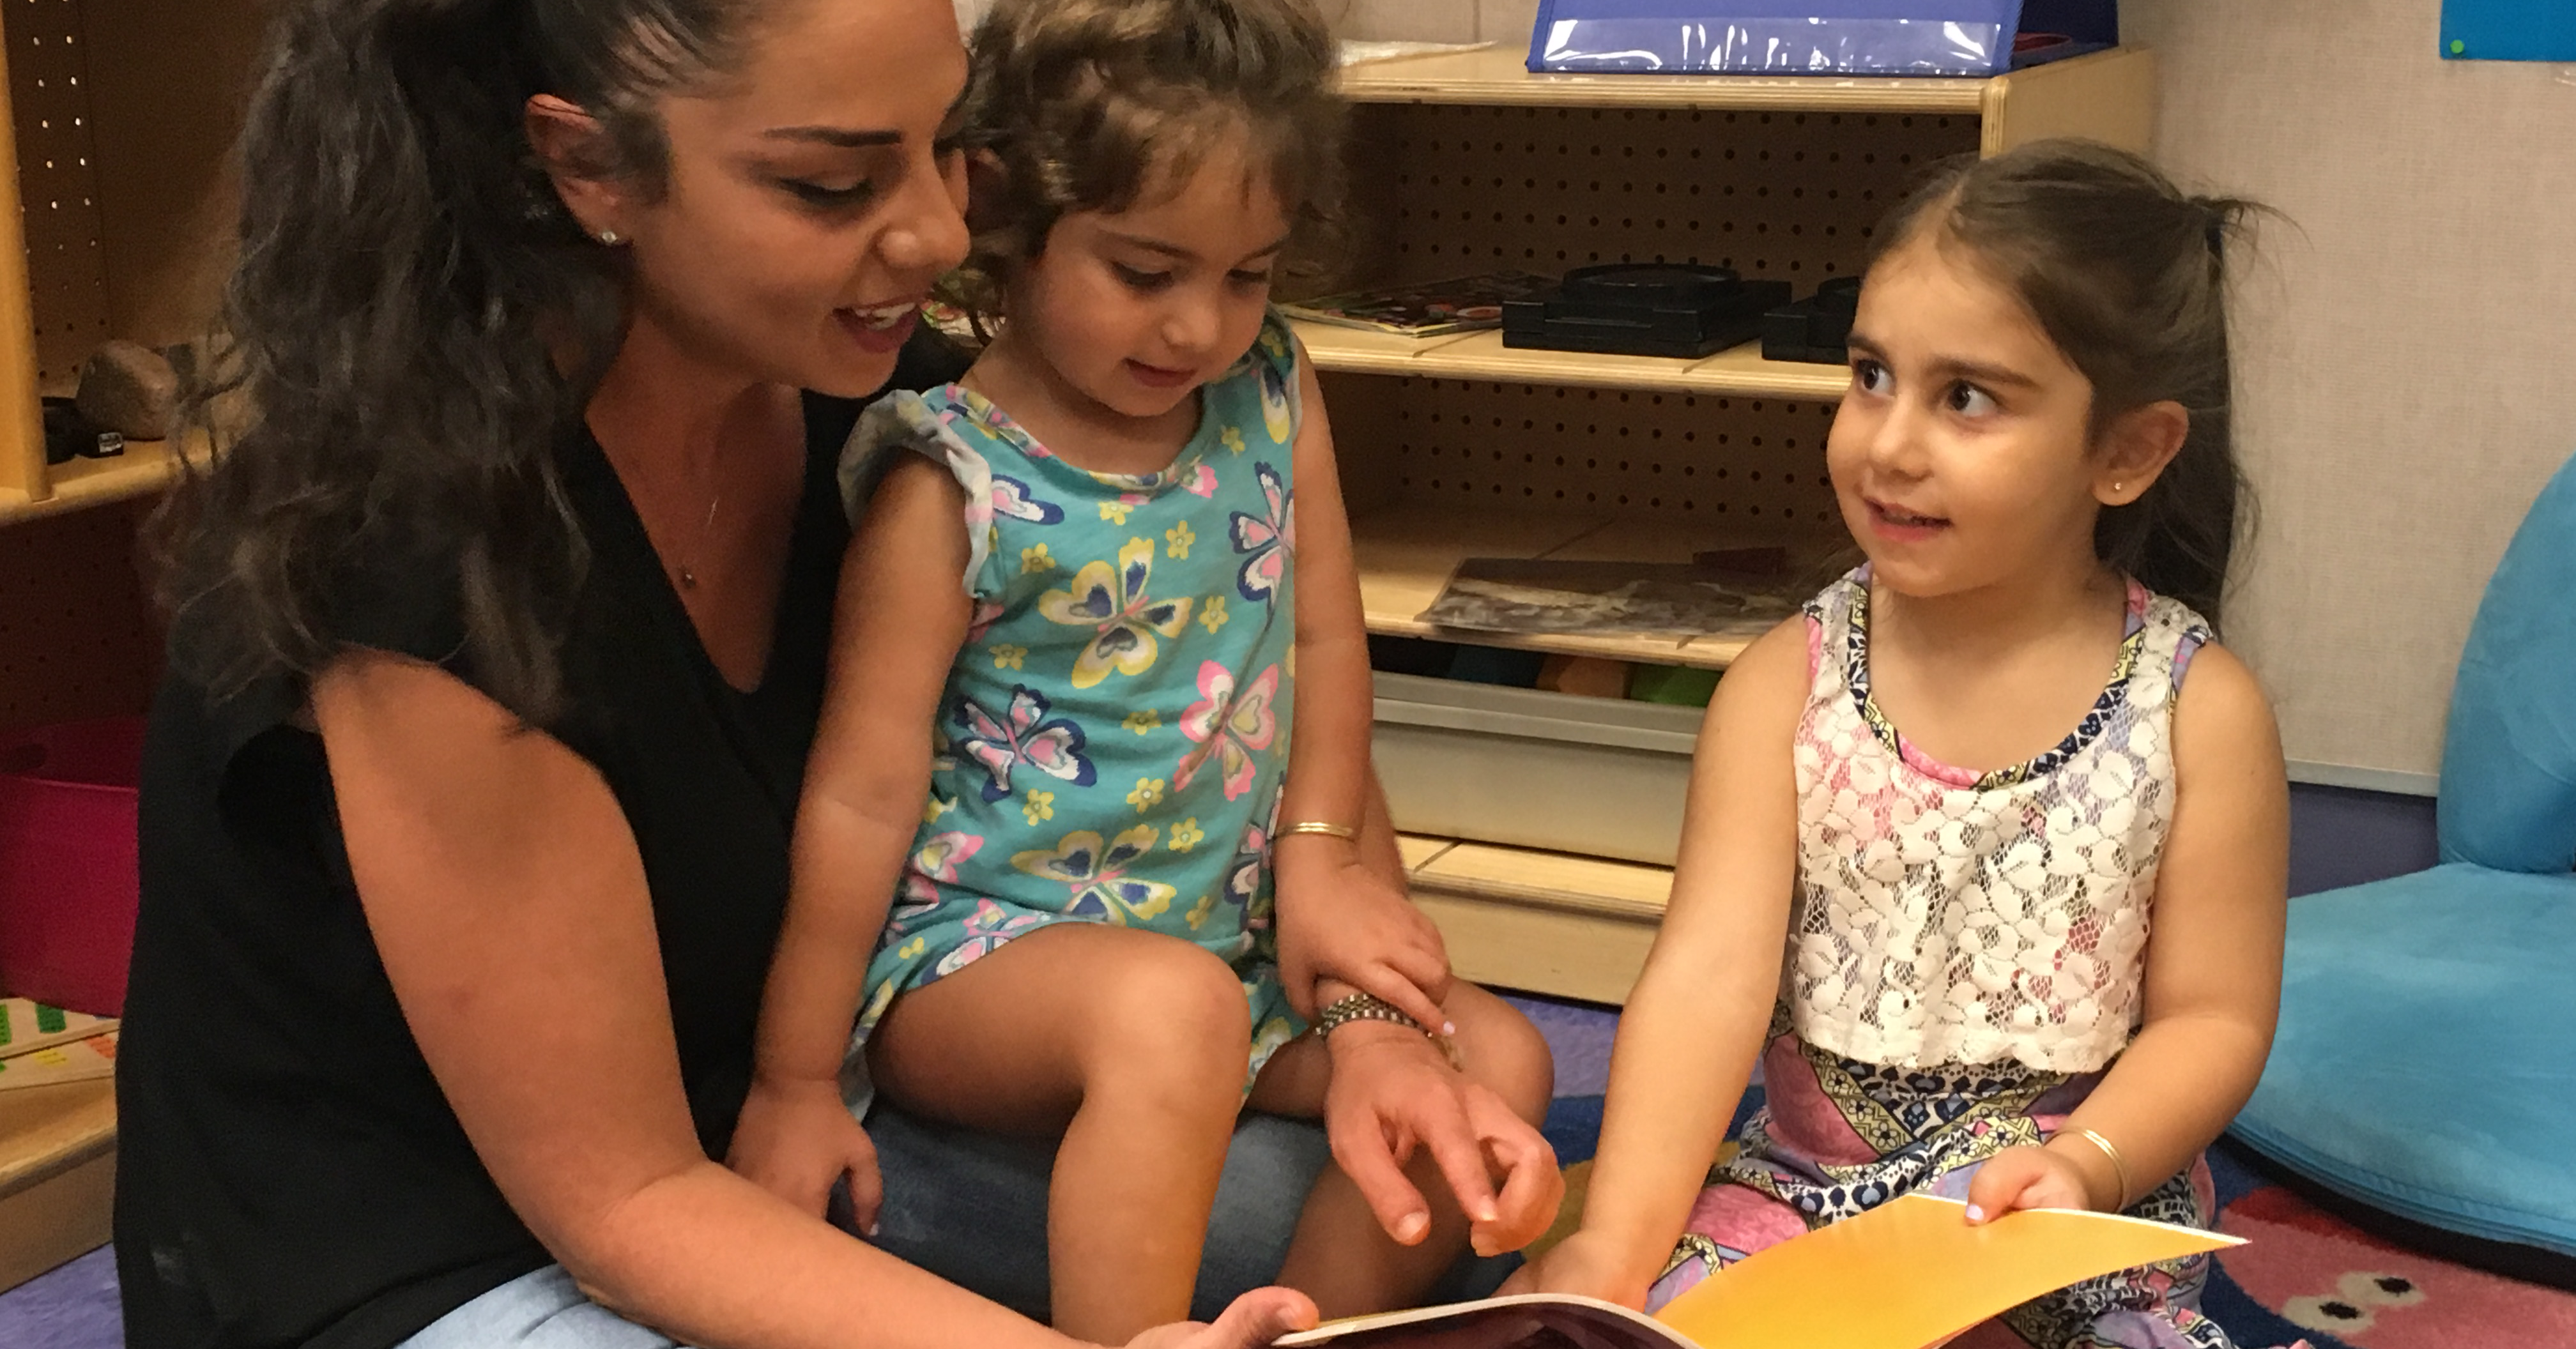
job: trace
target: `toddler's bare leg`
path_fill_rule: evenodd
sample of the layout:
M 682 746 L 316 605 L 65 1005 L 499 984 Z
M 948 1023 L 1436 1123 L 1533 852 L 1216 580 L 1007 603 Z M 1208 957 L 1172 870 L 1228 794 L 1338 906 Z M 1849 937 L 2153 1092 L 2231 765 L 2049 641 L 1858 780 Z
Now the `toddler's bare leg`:
M 1418 1148 L 1405 1167 L 1406 1177 L 1430 1200 L 1432 1223 L 1423 1241 L 1408 1247 L 1388 1237 L 1357 1187 L 1338 1166 L 1327 1168 L 1309 1195 L 1279 1281 L 1313 1297 L 1325 1318 L 1365 1314 L 1414 1304 L 1468 1247 L 1468 1224 L 1429 1152 Z M 1486 1086 L 1533 1125 L 1543 1120 L 1552 1089 L 1552 1060 L 1544 1039 L 1516 1010 L 1483 989 L 1461 982 L 1454 986 L 1446 1005 L 1468 1078 Z M 1252 1096 L 1252 1107 L 1274 1113 L 1315 1117 L 1321 1113 L 1330 1066 L 1324 1044 L 1308 1035 L 1283 1048 L 1265 1068 Z
M 1049 1261 L 1054 1325 L 1075 1338 L 1116 1345 L 1150 1327 L 1186 1319 L 1208 1216 L 1239 1105 L 1250 1036 L 1247 1004 L 1237 975 L 1214 955 L 1174 937 L 1101 925 L 1069 922 L 1042 929 L 896 1001 L 870 1042 L 871 1069 L 879 1086 L 908 1109 L 967 1126 L 1003 1132 L 1062 1135 L 1049 1195 Z

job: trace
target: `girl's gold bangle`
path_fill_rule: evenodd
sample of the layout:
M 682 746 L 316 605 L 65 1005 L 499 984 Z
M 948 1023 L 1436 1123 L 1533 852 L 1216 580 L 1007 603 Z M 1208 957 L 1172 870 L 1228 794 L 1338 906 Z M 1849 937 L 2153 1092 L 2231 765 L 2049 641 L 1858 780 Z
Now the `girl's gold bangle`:
M 2112 1164 L 2119 1189 L 2115 1210 L 2124 1209 L 2129 1201 L 2131 1192 L 2130 1179 L 2124 1159 L 2118 1149 L 2104 1136 L 2089 1128 L 2079 1128 L 2071 1131 L 2097 1148 Z

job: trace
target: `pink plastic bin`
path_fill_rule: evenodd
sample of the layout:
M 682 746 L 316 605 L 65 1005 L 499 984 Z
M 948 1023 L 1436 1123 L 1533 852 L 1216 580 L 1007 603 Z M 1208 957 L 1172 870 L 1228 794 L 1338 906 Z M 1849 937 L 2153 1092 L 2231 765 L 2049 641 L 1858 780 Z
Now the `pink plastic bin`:
M 139 891 L 137 868 L 137 788 L 144 731 L 142 718 L 120 718 L 59 725 L 0 737 L 0 991 L 95 1015 L 118 1016 L 123 1001 Z

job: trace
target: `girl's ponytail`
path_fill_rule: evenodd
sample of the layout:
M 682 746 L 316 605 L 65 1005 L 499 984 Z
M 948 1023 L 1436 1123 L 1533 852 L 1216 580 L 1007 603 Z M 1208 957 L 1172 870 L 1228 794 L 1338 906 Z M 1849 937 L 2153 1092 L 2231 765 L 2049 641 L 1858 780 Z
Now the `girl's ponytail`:
M 444 588 L 461 625 L 462 655 L 485 691 L 532 721 L 557 709 L 556 646 L 587 555 L 553 460 L 615 345 L 623 302 L 617 256 L 587 241 L 564 209 L 522 132 L 527 99 L 552 92 L 592 112 L 610 149 L 601 169 L 656 186 L 664 151 L 649 99 L 715 66 L 734 27 L 731 0 L 289 0 L 274 22 L 240 145 L 239 258 L 225 295 L 218 355 L 198 408 L 231 395 L 256 416 L 211 469 L 190 474 L 156 523 L 176 662 L 217 697 L 270 674 L 312 675 L 347 645 L 371 638 L 368 585 L 409 572 Z

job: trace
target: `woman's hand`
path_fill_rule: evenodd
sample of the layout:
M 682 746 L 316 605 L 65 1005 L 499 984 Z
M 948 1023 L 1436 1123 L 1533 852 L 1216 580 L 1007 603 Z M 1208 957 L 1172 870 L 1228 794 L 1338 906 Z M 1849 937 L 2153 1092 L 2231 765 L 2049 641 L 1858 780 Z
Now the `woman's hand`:
M 1270 1344 L 1280 1336 L 1315 1326 L 1319 1313 L 1309 1298 L 1291 1289 L 1272 1287 L 1252 1290 L 1238 1297 L 1213 1324 L 1187 1323 L 1150 1329 L 1129 1342 L 1126 1349 L 1253 1349 Z
M 741 1112 L 726 1160 L 729 1168 L 808 1214 L 824 1215 L 832 1186 L 846 1176 L 856 1229 L 873 1237 L 884 1190 L 872 1142 L 841 1099 L 837 1083 L 819 1080 L 785 1080 L 756 1076 Z
M 1427 1028 L 1448 1029 L 1442 1009 L 1452 979 L 1441 935 L 1397 885 L 1364 864 L 1350 841 L 1320 836 L 1293 836 L 1278 846 L 1275 877 L 1280 975 L 1294 1010 L 1310 1020 L 1318 1013 L 1316 982 L 1331 978 L 1380 998 Z
M 1471 1225 L 1471 1245 L 1481 1255 L 1517 1250 L 1541 1234 L 1553 1220 L 1565 1188 L 1550 1144 L 1492 1091 L 1459 1075 L 1423 1034 L 1390 1022 L 1352 1022 L 1336 1030 L 1328 1041 L 1333 1065 L 1323 1112 L 1334 1157 L 1368 1201 L 1385 1231 L 1400 1244 L 1413 1245 L 1431 1228 L 1427 1202 L 1400 1169 L 1419 1147 L 1428 1149 Z
M 2033 1209 L 2116 1210 L 2120 1196 L 2109 1194 L 2118 1183 L 2105 1163 L 2102 1177 L 2091 1176 L 2074 1154 L 2051 1147 L 2021 1146 L 1999 1152 L 1980 1167 L 1969 1188 L 1969 1222 L 1984 1223 L 2016 1210 Z
M 1651 1274 L 1640 1275 L 1600 1232 L 1579 1231 L 1549 1250 L 1546 1255 L 1521 1267 L 1497 1290 L 1499 1295 L 1538 1293 L 1571 1294 L 1599 1299 L 1642 1311 L 1654 1278 Z

